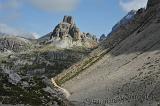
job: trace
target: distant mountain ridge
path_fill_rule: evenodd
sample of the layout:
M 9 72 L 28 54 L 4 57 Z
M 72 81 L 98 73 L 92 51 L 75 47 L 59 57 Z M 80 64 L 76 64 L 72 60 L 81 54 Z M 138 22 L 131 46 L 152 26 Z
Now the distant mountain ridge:
M 2 53 L 6 52 L 4 53 L 15 53 L 24 51 L 29 50 L 29 49 L 32 45 L 32 42 L 29 40 L 22 37 L 18 37 L 14 36 L 2 35 L 4 36 L 0 36 L 0 52 Z
M 20 29 L 13 28 L 5 24 L 1 24 L 0 22 L 0 36 L 17 36 L 26 38 L 31 39 L 36 39 L 36 38 L 40 36 L 36 33 L 27 32 L 19 30 Z
M 20 37 L 28 39 L 36 39 L 36 34 L 35 33 L 31 33 L 21 34 L 16 34 L 6 33 L 0 32 L 0 36 L 7 36 Z
M 124 17 L 114 26 L 113 25 L 112 32 L 116 31 L 119 27 L 124 25 L 127 24 L 133 20 L 135 15 L 137 11 L 133 10 L 129 11 L 131 12 L 127 12 L 129 13 Z

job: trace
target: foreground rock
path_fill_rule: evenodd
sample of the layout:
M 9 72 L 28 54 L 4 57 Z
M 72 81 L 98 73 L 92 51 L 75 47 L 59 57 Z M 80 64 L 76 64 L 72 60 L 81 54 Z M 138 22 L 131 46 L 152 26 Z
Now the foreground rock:
M 1 105 L 18 105 L 37 106 L 72 106 L 72 105 L 58 88 L 56 88 L 48 78 L 44 76 L 42 77 L 36 77 L 28 76 L 17 71 L 10 69 L 9 67 L 3 66 L 4 67 L 0 67 L 0 93 L 0 99 Z

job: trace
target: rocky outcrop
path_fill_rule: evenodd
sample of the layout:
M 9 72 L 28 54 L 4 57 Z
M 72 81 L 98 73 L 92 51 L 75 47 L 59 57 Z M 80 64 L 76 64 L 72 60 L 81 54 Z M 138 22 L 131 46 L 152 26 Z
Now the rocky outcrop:
M 51 43 L 57 47 L 63 48 L 67 48 L 77 46 L 83 46 L 89 48 L 93 48 L 97 46 L 97 40 L 96 36 L 92 35 L 89 33 L 82 33 L 78 27 L 76 25 L 74 21 L 72 16 L 64 16 L 63 21 L 57 25 L 51 34 L 50 39 L 47 43 Z
M 31 47 L 31 42 L 28 40 L 24 38 L 18 37 L 8 37 L 10 36 L 6 37 L 8 36 L 2 36 L 4 37 L 0 37 L 0 52 L 17 52 L 24 51 L 28 49 L 29 49 L 30 45 Z
M 69 16 L 64 16 L 63 21 L 59 24 L 57 25 L 53 31 L 52 36 L 51 34 L 51 38 L 54 37 L 61 37 L 59 38 L 63 39 L 68 36 L 70 36 L 74 39 L 72 40 L 80 40 L 81 38 L 80 34 L 80 30 L 76 25 L 73 20 L 73 17 Z
M 21 77 L 15 72 L 12 70 L 7 69 L 3 69 L 4 73 L 6 74 L 8 78 L 8 82 L 9 82 L 14 85 L 16 85 L 21 81 Z

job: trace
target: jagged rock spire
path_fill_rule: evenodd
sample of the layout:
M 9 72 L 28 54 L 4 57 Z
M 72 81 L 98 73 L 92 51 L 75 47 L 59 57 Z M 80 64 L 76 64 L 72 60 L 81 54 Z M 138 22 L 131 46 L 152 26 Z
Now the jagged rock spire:
M 74 24 L 74 21 L 72 16 L 64 16 L 63 21 L 64 22 L 71 24 Z
M 56 46 L 54 47 L 66 48 L 76 46 L 83 46 L 89 48 L 93 48 L 97 46 L 97 38 L 93 35 L 92 34 L 89 38 L 87 35 L 87 33 L 85 33 L 81 32 L 79 28 L 77 26 L 72 16 L 64 16 L 63 20 L 55 27 L 53 31 L 50 35 L 50 40 L 46 43 L 52 43 Z
M 76 25 L 74 22 L 73 17 L 71 16 L 64 16 L 63 21 L 59 24 L 57 25 L 53 32 L 51 36 L 53 36 L 50 38 L 57 36 L 55 37 L 59 37 L 63 39 L 63 38 L 67 36 L 71 36 L 74 40 L 80 40 L 81 38 L 80 34 L 80 30 Z

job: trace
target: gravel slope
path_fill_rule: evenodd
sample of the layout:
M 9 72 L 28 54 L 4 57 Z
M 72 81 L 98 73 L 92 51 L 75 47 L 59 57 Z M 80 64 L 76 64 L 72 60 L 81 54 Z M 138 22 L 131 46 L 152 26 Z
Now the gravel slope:
M 70 92 L 71 96 L 69 97 L 70 101 L 74 101 L 77 106 L 82 106 L 84 101 L 86 106 L 142 106 L 159 106 L 158 104 L 160 100 L 160 35 L 159 37 L 160 32 L 159 27 L 160 29 L 160 24 L 156 23 L 152 23 L 152 24 L 145 26 L 144 30 L 138 33 L 136 32 L 134 33 L 122 42 L 111 51 L 108 53 L 100 60 L 77 76 L 63 84 L 62 86 Z

